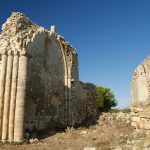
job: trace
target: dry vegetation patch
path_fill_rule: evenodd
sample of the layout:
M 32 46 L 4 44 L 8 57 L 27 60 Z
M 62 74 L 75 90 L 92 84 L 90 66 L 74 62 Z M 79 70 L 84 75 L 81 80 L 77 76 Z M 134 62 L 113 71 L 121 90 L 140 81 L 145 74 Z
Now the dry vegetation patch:
M 120 112 L 118 113 L 104 113 L 100 115 L 96 123 L 88 127 L 80 127 L 76 129 L 72 128 L 68 128 L 64 131 L 58 131 L 60 132 L 53 131 L 49 131 L 48 135 L 43 136 L 41 140 L 35 144 L 36 143 L 30 144 L 15 145 L 11 144 L 1 144 L 0 147 L 1 150 L 11 150 L 9 149 L 18 150 L 54 150 L 82 150 L 86 147 L 94 147 L 98 150 L 121 149 L 125 149 L 129 150 L 136 146 L 141 147 L 145 140 L 148 143 L 145 138 L 145 134 L 143 133 L 136 133 L 132 127 L 130 125 L 130 113 L 124 113 Z

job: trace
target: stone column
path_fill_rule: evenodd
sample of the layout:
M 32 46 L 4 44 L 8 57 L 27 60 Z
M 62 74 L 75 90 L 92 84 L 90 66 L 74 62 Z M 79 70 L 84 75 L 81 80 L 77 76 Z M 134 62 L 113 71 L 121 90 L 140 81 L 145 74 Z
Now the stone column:
M 68 112 L 67 116 L 68 120 L 67 121 L 70 126 L 71 120 L 71 67 L 69 67 L 68 70 L 68 99 L 67 108 Z
M 4 97 L 5 83 L 6 68 L 7 66 L 7 57 L 6 52 L 5 50 L 2 54 L 1 70 L 0 75 L 0 140 L 2 137 L 2 128 L 3 114 L 3 105 Z
M 8 136 L 10 141 L 13 141 L 14 137 L 14 127 L 15 111 L 16 100 L 17 84 L 18 69 L 18 65 L 19 59 L 18 53 L 16 50 L 14 53 L 13 65 L 12 78 L 11 90 L 10 105 L 9 120 L 9 131 Z
M 21 142 L 23 140 L 24 136 L 24 126 L 25 110 L 25 106 L 26 90 L 26 86 L 27 74 L 27 70 L 28 58 L 26 54 L 26 51 L 25 50 L 20 52 L 19 63 L 18 74 L 17 91 L 16 101 L 15 118 L 14 135 L 14 141 L 19 142 Z
M 65 79 L 65 93 L 64 106 L 64 119 L 66 126 L 67 124 L 67 110 L 68 96 L 68 79 L 66 74 Z
M 4 104 L 3 117 L 2 132 L 2 140 L 7 140 L 8 136 L 8 128 L 9 116 L 10 100 L 11 85 L 12 71 L 13 58 L 11 50 L 9 50 L 8 53 L 7 67 L 6 74 L 5 90 L 4 97 Z

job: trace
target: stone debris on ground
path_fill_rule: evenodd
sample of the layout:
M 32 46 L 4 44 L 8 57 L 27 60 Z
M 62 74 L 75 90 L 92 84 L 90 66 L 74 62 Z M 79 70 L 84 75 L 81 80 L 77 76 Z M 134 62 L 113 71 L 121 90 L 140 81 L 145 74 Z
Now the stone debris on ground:
M 6 150 L 10 149 L 17 150 L 26 150 L 24 149 L 33 150 L 149 150 L 150 148 L 150 140 L 149 135 L 140 130 L 138 132 L 130 125 L 131 121 L 131 117 L 130 113 L 124 113 L 121 112 L 117 113 L 102 113 L 97 120 L 97 122 L 91 124 L 90 126 L 86 127 L 84 126 L 76 128 L 71 127 L 67 127 L 65 130 L 59 131 L 51 130 L 53 131 L 48 131 L 47 134 L 37 135 L 37 138 L 34 134 L 36 133 L 26 133 L 28 137 L 28 142 L 25 144 L 20 145 L 12 144 L 0 144 L 0 150 Z M 32 137 L 35 136 L 35 138 Z

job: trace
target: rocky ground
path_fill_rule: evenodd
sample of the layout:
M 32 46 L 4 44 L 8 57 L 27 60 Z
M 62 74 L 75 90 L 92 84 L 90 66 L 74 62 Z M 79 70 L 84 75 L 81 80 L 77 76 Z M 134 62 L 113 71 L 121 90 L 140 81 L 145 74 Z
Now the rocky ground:
M 142 132 L 135 132 L 135 131 L 130 125 L 130 113 L 124 113 L 121 112 L 117 113 L 104 113 L 100 115 L 96 123 L 92 124 L 88 127 L 80 127 L 76 129 L 72 128 L 68 128 L 64 131 L 59 132 L 53 131 L 49 131 L 46 135 L 42 135 L 41 137 L 30 139 L 29 143 L 27 143 L 20 145 L 14 144 L 16 143 L 10 144 L 0 144 L 0 150 L 54 150 L 144 150 L 150 150 L 150 137 Z

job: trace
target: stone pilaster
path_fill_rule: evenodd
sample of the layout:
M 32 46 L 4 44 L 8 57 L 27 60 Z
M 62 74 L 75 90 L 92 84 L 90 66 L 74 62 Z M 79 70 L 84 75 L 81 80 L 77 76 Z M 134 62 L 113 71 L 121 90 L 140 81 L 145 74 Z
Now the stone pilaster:
M 17 84 L 18 70 L 18 66 L 19 58 L 18 53 L 16 50 L 14 53 L 13 65 L 12 78 L 11 90 L 10 105 L 9 120 L 9 132 L 8 137 L 10 141 L 13 141 L 14 137 L 14 127 L 15 113 L 16 97 L 17 88 Z
M 17 88 L 16 105 L 15 114 L 15 118 L 14 135 L 14 141 L 19 142 L 21 142 L 23 140 L 24 136 L 24 126 L 25 110 L 25 106 L 26 90 L 26 85 L 27 75 L 28 57 L 26 53 L 26 51 L 21 51 L 20 53 L 19 62 L 18 75 Z
M 61 50 L 63 58 L 64 64 L 64 70 L 65 72 L 64 79 L 65 91 L 64 89 L 65 94 L 64 105 L 63 104 L 64 109 L 63 118 L 63 123 L 67 125 L 67 110 L 68 96 L 68 68 L 66 60 L 65 51 L 65 49 L 62 43 L 62 39 L 61 38 L 63 37 L 57 36 L 57 39 L 59 43 Z
M 71 122 L 71 109 L 70 111 L 71 107 L 71 69 L 69 66 L 68 71 L 68 101 L 67 108 L 68 112 L 67 116 L 68 120 L 68 124 L 72 123 Z
M 65 78 L 65 94 L 64 107 L 64 120 L 67 125 L 67 109 L 68 105 L 67 107 L 68 99 L 68 79 L 66 75 Z
M 8 54 L 7 66 L 6 75 L 5 89 L 4 98 L 4 106 L 3 117 L 2 132 L 2 140 L 7 140 L 8 136 L 8 130 L 9 116 L 10 100 L 11 85 L 12 73 L 12 68 L 13 60 L 12 51 L 10 50 L 9 49 Z
M 2 137 L 2 128 L 3 114 L 3 108 L 4 104 L 3 106 L 4 101 L 4 97 L 5 83 L 6 70 L 7 64 L 7 57 L 6 52 L 5 50 L 2 54 L 1 70 L 0 75 L 0 140 Z

